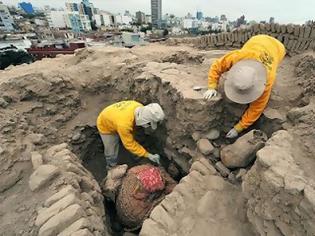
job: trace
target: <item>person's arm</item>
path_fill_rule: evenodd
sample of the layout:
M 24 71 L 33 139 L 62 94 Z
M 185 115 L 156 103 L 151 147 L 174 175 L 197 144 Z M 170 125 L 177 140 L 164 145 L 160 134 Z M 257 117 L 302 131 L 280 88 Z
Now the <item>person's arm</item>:
M 147 152 L 145 148 L 140 145 L 134 138 L 133 133 L 131 129 L 127 127 L 119 127 L 117 131 L 123 144 L 126 149 L 135 155 L 139 156 L 140 157 L 147 157 L 149 153 Z
M 219 81 L 220 78 L 223 73 L 227 71 L 236 63 L 245 57 L 246 57 L 246 54 L 238 50 L 235 50 L 218 59 L 214 62 L 210 68 L 208 75 L 208 88 L 211 89 L 217 89 Z
M 269 86 L 269 88 L 265 90 L 262 96 L 258 99 L 250 104 L 249 108 L 246 110 L 238 124 L 233 127 L 237 130 L 238 134 L 239 133 L 246 129 L 250 126 L 257 120 L 258 120 L 261 115 L 266 107 L 268 103 L 270 97 L 271 91 L 272 86 Z

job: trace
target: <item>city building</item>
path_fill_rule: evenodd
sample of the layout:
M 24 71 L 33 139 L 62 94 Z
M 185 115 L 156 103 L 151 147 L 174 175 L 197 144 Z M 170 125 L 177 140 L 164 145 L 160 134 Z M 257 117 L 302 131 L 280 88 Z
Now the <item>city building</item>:
M 66 2 L 66 9 L 70 12 L 79 12 L 79 4 L 76 3 Z
M 104 23 L 104 26 L 108 26 L 106 27 L 112 26 L 116 24 L 115 17 L 114 15 L 109 12 L 105 11 L 101 11 L 100 14 L 102 15 Z
M 198 28 L 198 21 L 194 19 L 184 19 L 183 22 L 183 28 L 186 29 L 194 29 Z
M 138 11 L 137 13 L 136 11 L 136 23 L 140 25 L 145 24 L 146 22 L 146 18 L 145 13 L 141 12 L 142 11 Z
M 52 11 L 48 11 L 46 15 L 47 15 L 47 17 L 48 23 L 50 28 L 67 28 L 66 19 L 66 12 L 64 11 L 50 10 Z
M 201 11 L 197 11 L 196 17 L 198 20 L 202 20 L 203 18 L 203 13 Z
M 224 22 L 228 20 L 227 19 L 226 15 L 222 14 L 220 17 L 220 21 Z
M 99 27 L 104 26 L 104 19 L 102 14 L 94 14 L 95 23 L 97 28 L 101 28 Z
M 269 22 L 270 24 L 274 24 L 275 22 L 275 17 L 270 17 Z
M 184 17 L 187 19 L 192 19 L 193 17 L 191 13 L 189 13 Z
M 14 31 L 14 22 L 12 17 L 9 11 L 7 6 L 5 5 L 0 1 L 0 31 L 9 32 Z
M 129 24 L 133 22 L 131 21 L 133 21 L 131 16 L 127 15 L 123 15 L 119 14 L 115 16 L 115 22 L 119 25 L 131 25 Z
M 94 16 L 95 9 L 92 3 L 89 2 L 89 0 L 82 0 L 82 1 L 79 6 L 79 11 L 80 15 L 83 15 L 88 16 L 89 22 L 90 20 L 91 29 L 96 29 L 96 24 Z M 86 18 L 84 17 L 83 17 L 84 19 Z M 89 28 L 88 26 L 87 28 Z
M 161 26 L 162 14 L 162 0 L 151 0 L 151 11 L 152 21 L 152 25 L 159 28 Z
M 89 17 L 88 15 L 84 15 L 80 14 L 80 19 L 83 31 L 86 31 L 87 32 L 92 30 L 91 22 Z
M 68 12 L 66 16 L 66 20 L 67 28 L 71 28 L 74 33 L 78 33 L 84 30 L 82 26 L 79 12 L 77 12 L 73 11 L 75 12 Z
M 35 18 L 34 21 L 35 25 L 45 27 L 43 26 L 47 26 L 47 21 L 43 19 Z
M 79 11 L 81 15 L 87 15 L 89 18 L 91 22 L 93 19 L 93 14 L 94 12 L 92 4 L 88 1 L 90 0 L 82 0 L 81 5 L 80 3 Z
M 18 4 L 19 8 L 25 12 L 27 14 L 34 14 L 34 10 L 32 4 L 28 2 L 22 2 Z
M 148 24 L 152 24 L 152 16 L 150 15 L 146 15 L 145 18 L 146 23 Z

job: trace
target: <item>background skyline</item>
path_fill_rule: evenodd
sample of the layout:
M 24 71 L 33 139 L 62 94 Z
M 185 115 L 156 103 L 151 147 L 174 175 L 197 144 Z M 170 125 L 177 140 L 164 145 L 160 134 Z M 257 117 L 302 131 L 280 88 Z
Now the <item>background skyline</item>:
M 255 20 L 259 21 L 264 20 L 268 21 L 271 16 L 275 17 L 277 23 L 292 23 L 303 24 L 306 20 L 315 20 L 315 15 L 314 11 L 315 7 L 315 1 L 311 0 L 302 0 L 293 4 L 290 1 L 282 0 L 275 1 L 271 0 L 260 1 L 256 0 L 241 0 L 237 1 L 233 0 L 217 1 L 210 2 L 205 0 L 178 0 L 164 1 L 162 0 L 163 11 L 163 15 L 167 13 L 182 17 L 186 15 L 189 12 L 194 15 L 198 9 L 203 12 L 204 16 L 219 16 L 222 14 L 226 14 L 229 20 L 234 20 L 244 14 L 247 20 Z M 93 6 L 114 13 L 124 13 L 125 10 L 129 10 L 133 13 L 137 11 L 142 11 L 147 14 L 151 14 L 150 6 L 151 0 L 89 0 L 95 5 Z M 44 0 L 25 0 L 31 2 L 36 7 L 41 7 L 45 5 L 49 5 L 57 8 L 65 6 L 65 0 L 56 0 L 52 1 Z M 20 0 L 1 0 L 6 4 L 16 6 Z M 80 0 L 73 0 L 69 2 L 80 2 Z

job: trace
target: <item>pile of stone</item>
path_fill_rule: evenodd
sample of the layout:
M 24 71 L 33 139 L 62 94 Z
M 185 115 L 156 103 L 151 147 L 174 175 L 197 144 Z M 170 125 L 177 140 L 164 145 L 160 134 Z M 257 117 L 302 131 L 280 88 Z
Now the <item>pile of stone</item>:
M 219 131 L 213 129 L 203 138 L 201 138 L 202 135 L 195 133 L 193 135 L 194 140 L 197 141 L 197 153 L 211 161 L 215 168 L 220 173 L 222 177 L 227 178 L 232 182 L 236 182 L 237 180 L 241 180 L 246 173 L 246 169 L 255 160 L 257 151 L 264 147 L 265 143 L 268 139 L 265 133 L 259 130 L 253 130 L 247 133 L 240 137 L 232 144 L 224 146 L 225 145 L 219 145 L 214 141 L 220 137 Z M 213 140 L 214 146 L 212 143 Z
M 108 235 L 107 229 L 104 223 L 105 213 L 103 202 L 103 198 L 100 187 L 92 175 L 82 166 L 78 157 L 68 150 L 67 144 L 62 144 L 49 148 L 45 153 L 33 152 L 31 158 L 34 170 L 29 179 L 29 186 L 33 193 L 35 199 L 41 192 L 51 192 L 52 194 L 44 201 L 39 203 L 35 225 L 39 229 L 38 236 L 52 236 L 56 235 L 63 236 L 93 236 Z
M 294 25 L 290 24 L 286 25 L 274 24 L 260 24 L 255 24 L 247 28 L 241 29 L 237 29 L 232 32 L 227 32 L 191 38 L 177 39 L 174 38 L 169 40 L 169 44 L 176 44 L 181 43 L 192 44 L 196 47 L 200 48 L 227 47 L 232 47 L 239 48 L 250 38 L 255 35 L 262 34 L 266 34 L 272 36 L 276 38 L 284 44 L 289 54 L 293 54 L 302 52 L 309 49 L 314 50 L 315 48 L 315 26 L 299 25 Z

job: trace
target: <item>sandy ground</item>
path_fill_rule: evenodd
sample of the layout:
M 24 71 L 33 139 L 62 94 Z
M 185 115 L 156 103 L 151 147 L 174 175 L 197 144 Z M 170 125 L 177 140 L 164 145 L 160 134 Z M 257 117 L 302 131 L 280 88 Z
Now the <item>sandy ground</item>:
M 209 105 L 202 100 L 202 92 L 197 92 L 192 89 L 196 85 L 206 87 L 208 69 L 213 60 L 223 55 L 227 52 L 222 50 L 210 51 L 201 51 L 185 46 L 170 47 L 158 44 L 130 49 L 103 48 L 94 50 L 90 48 L 79 52 L 74 56 L 61 56 L 55 59 L 45 59 L 29 65 L 22 65 L 0 72 L 0 86 L 1 92 L 0 99 L 4 99 L 9 104 L 0 108 L 0 176 L 13 176 L 17 181 L 1 191 L 0 202 L 0 235 L 36 235 L 39 229 L 34 226 L 34 216 L 36 219 L 36 210 L 41 200 L 47 198 L 45 190 L 34 195 L 28 187 L 28 179 L 32 171 L 30 159 L 32 151 L 37 150 L 41 151 L 53 145 L 65 142 L 72 143 L 73 133 L 85 126 L 95 126 L 95 121 L 98 114 L 104 107 L 111 103 L 125 98 L 135 99 L 146 94 L 150 100 L 156 100 L 168 105 L 167 115 L 171 116 L 168 121 L 168 133 L 178 144 L 170 144 L 176 151 L 181 150 L 184 156 L 187 152 L 182 151 L 184 146 L 192 149 L 191 138 L 192 131 L 201 129 L 209 124 L 210 120 L 203 121 L 211 111 L 207 110 Z M 276 83 L 272 93 L 269 108 L 278 111 L 276 115 L 285 121 L 284 127 L 291 133 L 295 135 L 297 146 L 295 151 L 302 168 L 310 179 L 315 179 L 314 168 L 315 163 L 314 159 L 315 147 L 312 133 L 306 134 L 300 131 L 313 126 L 312 120 L 303 126 L 294 125 L 286 119 L 288 112 L 293 108 L 302 106 L 303 88 L 296 84 L 300 81 L 295 75 L 296 64 L 306 54 L 285 58 L 279 69 Z M 98 161 L 88 161 L 84 164 L 92 171 L 98 169 L 95 173 L 101 173 L 104 166 L 100 165 L 102 154 L 98 152 Z M 126 81 L 130 79 L 143 82 L 132 86 L 144 86 L 134 89 L 134 94 L 125 94 L 121 91 L 133 90 Z M 152 81 L 156 78 L 160 78 L 156 94 L 153 82 L 148 89 L 144 81 Z M 86 147 L 84 143 L 79 142 L 75 145 L 79 150 Z M 6 178 L 1 178 L 0 187 L 6 185 Z M 180 106 L 184 107 L 178 113 L 174 112 Z M 96 176 L 99 181 L 105 176 L 104 175 Z M 121 82 L 111 84 L 115 79 Z M 178 146 L 179 139 L 184 143 Z M 163 89 L 168 90 L 163 95 Z M 183 136 L 176 136 L 181 132 Z

